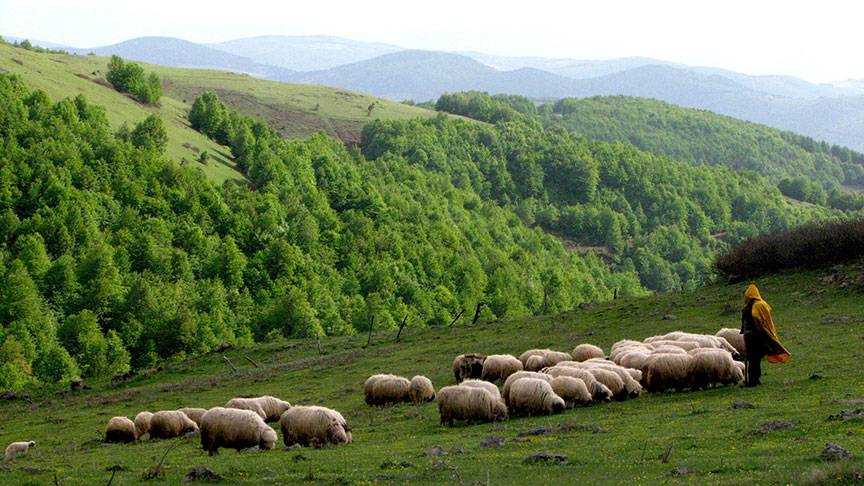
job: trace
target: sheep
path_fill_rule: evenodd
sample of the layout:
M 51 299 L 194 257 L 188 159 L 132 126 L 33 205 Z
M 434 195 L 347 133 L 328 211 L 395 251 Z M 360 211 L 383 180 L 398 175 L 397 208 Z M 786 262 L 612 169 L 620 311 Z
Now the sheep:
M 648 346 L 642 342 L 630 340 L 622 340 L 612 344 L 614 345 L 610 348 L 609 359 L 615 361 L 618 355 L 629 350 L 639 349 L 640 350 L 647 350 Z
M 509 391 L 510 409 L 517 415 L 545 415 L 559 413 L 565 409 L 565 403 L 563 399 L 555 394 L 549 382 L 541 379 L 533 378 L 522 378 L 513 382 Z
M 276 431 L 265 423 L 259 414 L 251 410 L 215 407 L 204 413 L 200 419 L 200 436 L 202 448 L 211 456 L 217 454 L 220 447 L 231 448 L 239 450 L 257 446 L 262 450 L 273 450 L 278 439 Z
M 670 346 L 679 348 L 685 351 L 689 351 L 693 349 L 697 349 L 702 347 L 700 342 L 683 339 L 681 340 L 660 340 L 654 341 L 649 344 L 652 349 L 656 349 L 662 346 Z
M 560 376 L 552 378 L 550 384 L 556 395 L 560 396 L 568 406 L 572 407 L 589 405 L 592 401 L 592 397 L 585 384 L 581 379 L 575 378 L 568 376 Z
M 524 370 L 529 371 L 538 371 L 543 368 L 547 366 L 545 357 L 541 355 L 534 355 L 527 358 L 527 359 L 524 363 Z
M 691 388 L 696 389 L 703 389 L 716 384 L 733 384 L 739 382 L 737 374 L 739 369 L 735 364 L 730 353 L 724 350 L 716 349 L 701 349 L 691 355 L 688 372 L 688 376 Z
M 746 350 L 744 338 L 739 329 L 729 328 L 722 328 L 714 335 L 725 340 L 737 351 L 738 355 L 742 357 L 746 355 Z
M 262 396 L 253 398 L 233 398 L 226 403 L 225 408 L 229 408 L 251 410 L 258 414 L 267 422 L 275 422 L 279 420 L 282 414 L 287 410 L 291 408 L 291 404 L 278 398 L 270 396 Z
M 166 439 L 185 435 L 189 433 L 198 432 L 199 430 L 198 426 L 182 412 L 176 411 L 159 411 L 153 414 L 150 423 L 150 437 L 158 439 Z
M 557 366 L 545 369 L 540 372 L 547 374 L 553 377 L 562 376 L 569 376 L 581 379 L 586 385 L 594 401 L 609 401 L 613 395 L 612 391 L 604 384 L 598 381 L 588 370 L 577 367 L 569 366 L 563 366 L 560 362 Z
M 411 380 L 409 386 L 409 396 L 412 403 L 417 404 L 434 400 L 435 396 L 435 390 L 431 380 L 424 376 L 420 375 L 416 375 Z
M 284 444 L 289 447 L 298 444 L 305 446 L 312 445 L 317 448 L 327 444 L 350 444 L 353 440 L 351 430 L 343 416 L 335 410 L 319 406 L 297 406 L 291 408 L 282 415 L 280 422 Z
M 136 441 L 138 438 L 138 433 L 134 422 L 125 416 L 115 416 L 110 419 L 106 427 L 105 434 L 105 442 L 110 443 L 127 443 Z
M 473 354 L 463 354 L 456 357 L 453 362 L 453 370 L 456 382 L 459 383 L 466 379 L 480 379 L 482 374 L 483 365 L 487 357 L 481 354 L 471 353 Z
M 481 380 L 464 380 L 459 386 L 467 387 L 471 387 L 483 389 L 490 393 L 496 400 L 502 400 L 502 396 L 500 391 L 498 387 L 493 383 Z
M 571 354 L 574 361 L 585 361 L 592 358 L 604 358 L 605 354 L 601 348 L 591 344 L 584 343 L 576 346 Z
M 510 374 L 523 370 L 523 365 L 519 360 L 511 355 L 490 355 L 485 359 L 480 379 L 492 382 L 503 382 Z
M 194 408 L 185 407 L 176 410 L 182 412 L 200 427 L 201 426 L 201 422 L 203 415 L 209 410 L 202 408 Z
M 378 405 L 384 406 L 385 405 L 410 401 L 409 391 L 411 382 L 406 378 L 400 376 L 392 375 L 378 374 L 368 378 L 364 384 L 364 391 L 365 401 L 369 406 Z
M 505 404 L 509 404 L 509 392 L 513 382 L 519 379 L 528 377 L 541 379 L 552 382 L 553 376 L 544 373 L 529 371 L 519 371 L 512 374 L 506 379 L 502 388 L 502 394 Z
M 529 349 L 521 354 L 518 358 L 521 363 L 522 361 L 523 367 L 527 364 L 528 359 L 534 356 L 540 356 L 540 357 L 544 356 L 546 350 L 540 349 Z
M 676 345 L 661 345 L 654 348 L 652 354 L 675 354 L 686 355 L 687 351 L 681 347 Z
M 27 453 L 31 447 L 35 447 L 36 443 L 35 441 L 23 441 L 21 442 L 14 442 L 8 445 L 5 449 L 4 461 L 9 462 L 15 460 L 19 455 Z
M 625 397 L 634 398 L 638 397 L 642 390 L 640 382 L 642 375 L 641 371 L 628 369 L 605 360 L 589 360 L 583 363 L 590 367 L 598 368 L 612 372 L 618 375 L 623 383 L 626 395 Z
M 628 396 L 629 392 L 625 385 L 624 380 L 616 373 L 612 371 L 597 367 L 589 366 L 584 369 L 594 376 L 596 380 L 606 386 L 612 393 L 613 398 L 618 401 L 625 400 Z
M 455 420 L 490 422 L 508 420 L 507 408 L 503 402 L 494 398 L 487 389 L 457 385 L 440 388 L 438 395 L 438 405 L 441 425 L 452 425 Z
M 150 423 L 153 415 L 154 414 L 148 411 L 143 411 L 138 413 L 135 417 L 134 422 L 136 428 L 138 439 L 149 433 L 150 429 Z
M 632 351 L 619 355 L 618 364 L 628 369 L 633 369 L 640 370 L 641 375 L 652 352 Z M 641 376 L 638 381 L 641 381 Z
M 680 391 L 688 386 L 688 379 L 687 379 L 691 357 L 689 354 L 654 353 L 648 360 L 644 371 L 645 375 L 645 388 L 650 392 L 661 392 L 672 389 Z

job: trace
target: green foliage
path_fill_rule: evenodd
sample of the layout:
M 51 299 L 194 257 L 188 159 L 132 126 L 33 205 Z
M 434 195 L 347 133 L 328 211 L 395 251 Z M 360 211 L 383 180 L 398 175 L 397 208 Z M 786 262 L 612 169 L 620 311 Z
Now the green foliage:
M 783 179 L 778 183 L 778 187 L 783 194 L 794 199 L 820 205 L 825 205 L 827 201 L 826 193 L 820 184 L 809 179 L 803 176 L 795 176 L 797 177 Z
M 74 360 L 62 346 L 53 344 L 40 350 L 40 351 L 33 363 L 33 372 L 36 377 L 44 383 L 53 384 L 64 384 L 79 377 L 78 369 Z
M 147 150 L 154 150 L 160 153 L 164 152 L 168 139 L 166 130 L 160 117 L 154 114 L 152 114 L 135 126 L 129 135 L 129 140 L 133 146 Z
M 121 57 L 115 55 L 110 58 L 107 68 L 106 79 L 119 91 L 130 93 L 143 103 L 152 104 L 157 104 L 162 94 L 161 81 L 155 73 L 145 74 L 143 67 L 137 63 L 124 61 Z

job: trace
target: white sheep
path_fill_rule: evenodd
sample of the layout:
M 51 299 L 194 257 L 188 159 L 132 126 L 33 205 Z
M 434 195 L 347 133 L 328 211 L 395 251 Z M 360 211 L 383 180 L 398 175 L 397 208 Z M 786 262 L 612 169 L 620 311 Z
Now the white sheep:
M 509 394 L 510 388 L 515 380 L 528 377 L 541 379 L 552 382 L 552 376 L 544 373 L 529 371 L 520 371 L 512 374 L 506 379 L 502 388 L 502 394 L 505 404 L 509 404 Z
M 481 377 L 482 380 L 493 382 L 503 382 L 511 374 L 524 369 L 521 361 L 511 355 L 489 355 L 484 362 Z
M 649 359 L 644 370 L 645 388 L 650 392 L 661 392 L 673 389 L 679 391 L 689 387 L 689 381 L 688 376 L 691 356 L 685 352 L 681 354 L 659 353 L 653 354 Z
M 432 401 L 435 397 L 435 390 L 431 380 L 424 376 L 420 375 L 416 375 L 411 380 L 409 386 L 409 396 L 412 403 L 417 404 Z
M 191 433 L 199 431 L 198 425 L 181 412 L 173 410 L 171 411 L 159 411 L 153 414 L 150 423 L 150 437 L 157 439 L 165 439 L 182 436 Z
M 226 403 L 225 408 L 233 408 L 238 409 L 251 410 L 257 413 L 267 422 L 275 422 L 279 420 L 282 414 L 287 410 L 291 408 L 291 404 L 278 398 L 270 396 L 261 396 L 253 398 L 233 398 Z
M 598 381 L 588 370 L 573 366 L 570 366 L 560 363 L 554 367 L 546 368 L 540 372 L 554 377 L 561 376 L 569 376 L 581 379 L 586 385 L 594 400 L 598 402 L 603 401 L 609 401 L 613 396 L 612 391 L 604 384 Z
M 110 419 L 106 427 L 105 434 L 105 442 L 112 443 L 127 443 L 136 441 L 138 438 L 138 433 L 134 422 L 125 416 L 115 416 Z
M 472 379 L 463 381 L 459 386 L 467 387 L 471 387 L 483 389 L 490 393 L 496 400 L 502 400 L 501 392 L 497 386 L 493 383 L 486 381 L 480 380 L 476 380 Z
M 297 406 L 291 408 L 282 415 L 280 422 L 284 444 L 289 447 L 295 444 L 305 446 L 312 445 L 319 448 L 325 444 L 350 444 L 353 440 L 351 430 L 343 416 L 335 410 L 319 406 Z
M 585 361 L 592 358 L 605 358 L 605 352 L 598 346 L 586 343 L 584 343 L 576 346 L 571 354 L 574 361 Z
M 266 424 L 260 415 L 250 410 L 215 407 L 202 414 L 200 429 L 200 436 L 202 448 L 211 456 L 218 453 L 219 447 L 230 448 L 240 450 L 257 446 L 262 450 L 273 450 L 278 439 L 276 431 Z
M 487 389 L 457 385 L 440 388 L 438 395 L 438 405 L 441 425 L 453 425 L 454 420 L 473 422 L 471 421 L 490 422 L 508 419 L 507 408 L 501 400 L 497 400 Z
M 551 379 L 550 384 L 555 394 L 561 397 L 569 407 L 590 405 L 593 400 L 592 397 L 585 384 L 581 379 L 575 378 L 568 376 L 559 376 Z
M 365 382 L 363 386 L 365 401 L 369 406 L 378 405 L 386 405 L 410 401 L 409 393 L 411 382 L 406 378 L 394 375 L 378 374 L 369 377 Z
M 746 348 L 744 338 L 739 329 L 729 328 L 721 328 L 716 334 L 717 337 L 725 339 L 729 344 L 735 348 L 739 356 L 743 358 L 746 354 Z
M 521 378 L 513 382 L 509 390 L 509 407 L 515 415 L 545 415 L 559 413 L 565 409 L 565 403 L 563 399 L 554 393 L 550 383 L 544 380 L 535 378 Z
M 185 407 L 177 410 L 182 412 L 200 427 L 202 418 L 207 411 L 207 409 L 201 408 L 196 408 Z
M 4 457 L 6 462 L 14 461 L 19 455 L 26 454 L 31 447 L 35 447 L 36 443 L 35 441 L 23 441 L 21 442 L 14 442 L 8 445 L 5 449 L 5 453 Z
M 137 414 L 134 420 L 135 425 L 138 438 L 140 438 L 149 433 L 150 429 L 150 423 L 153 415 L 154 414 L 148 411 L 142 411 Z

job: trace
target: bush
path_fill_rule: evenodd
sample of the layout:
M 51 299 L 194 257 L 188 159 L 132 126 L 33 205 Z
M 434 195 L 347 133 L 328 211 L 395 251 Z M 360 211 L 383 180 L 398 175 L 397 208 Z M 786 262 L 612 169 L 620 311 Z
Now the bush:
M 146 76 L 143 67 L 136 63 L 124 61 L 121 57 L 115 55 L 109 60 L 106 78 L 118 91 L 130 93 L 144 103 L 154 104 L 158 102 L 162 94 L 161 81 L 155 73 L 151 73 Z
M 749 239 L 716 258 L 715 267 L 722 275 L 732 281 L 759 276 L 787 269 L 802 268 L 817 268 L 850 260 L 864 256 L 864 220 L 857 220 L 806 225 L 783 233 L 762 236 Z
M 64 348 L 55 344 L 41 350 L 33 365 L 33 370 L 36 377 L 43 382 L 48 383 L 66 383 L 79 377 L 78 369 L 74 360 Z

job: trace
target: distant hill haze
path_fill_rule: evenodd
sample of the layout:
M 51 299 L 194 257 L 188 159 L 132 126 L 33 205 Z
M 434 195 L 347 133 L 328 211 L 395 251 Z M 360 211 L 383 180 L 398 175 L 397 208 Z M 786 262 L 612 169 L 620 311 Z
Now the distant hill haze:
M 406 50 L 394 45 L 356 41 L 332 36 L 261 36 L 205 45 L 168 37 L 146 37 L 91 49 L 67 49 L 77 53 L 117 54 L 127 58 L 168 66 L 222 69 L 246 73 L 266 79 L 324 85 L 351 89 L 394 100 L 432 101 L 443 93 L 470 90 L 517 94 L 539 99 L 604 95 L 624 95 L 658 99 L 687 107 L 698 108 L 801 133 L 822 140 L 864 151 L 864 80 L 849 80 L 832 84 L 815 84 L 790 76 L 753 76 L 718 68 L 691 66 L 642 57 L 634 57 L 606 60 L 551 59 L 539 57 L 507 57 L 474 52 L 452 53 L 436 51 Z M 62 48 L 56 44 L 34 41 L 39 44 Z

